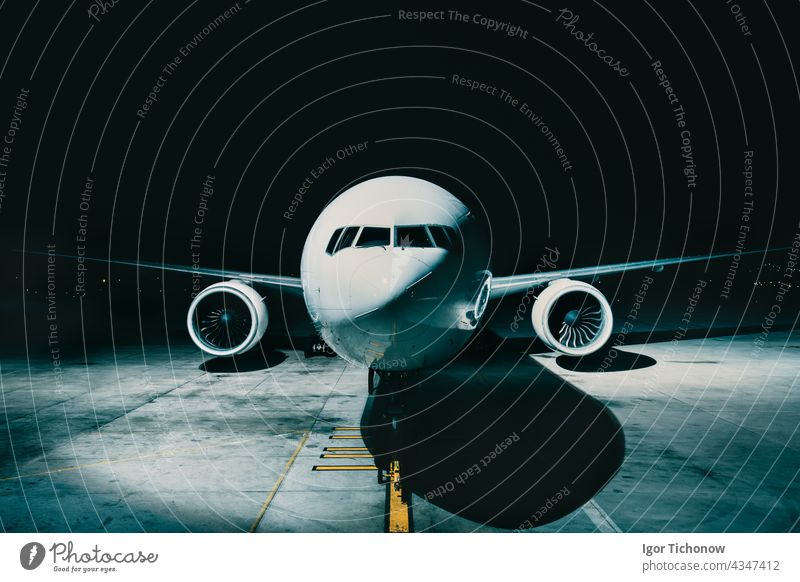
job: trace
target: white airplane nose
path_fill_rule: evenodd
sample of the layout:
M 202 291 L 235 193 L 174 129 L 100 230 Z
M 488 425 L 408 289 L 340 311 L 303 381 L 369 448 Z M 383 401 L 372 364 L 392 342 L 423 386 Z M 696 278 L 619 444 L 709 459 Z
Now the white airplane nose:
M 429 275 L 433 269 L 430 265 L 406 252 L 400 251 L 389 251 L 384 255 L 373 258 L 359 266 L 353 273 L 350 283 L 351 305 L 356 316 L 366 314 L 376 310 L 400 298 L 409 288 Z

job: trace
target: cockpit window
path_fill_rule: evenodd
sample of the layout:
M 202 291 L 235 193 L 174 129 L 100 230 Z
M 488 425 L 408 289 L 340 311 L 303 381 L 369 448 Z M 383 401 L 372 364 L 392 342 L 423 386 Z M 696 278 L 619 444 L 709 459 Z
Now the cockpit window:
M 347 247 L 350 247 L 355 239 L 359 229 L 360 228 L 356 226 L 346 227 L 339 241 L 334 250 L 334 254 Z
M 332 255 L 334 251 L 335 246 L 338 241 L 341 234 L 344 228 L 337 228 L 334 232 L 330 239 L 326 248 L 326 254 Z
M 453 248 L 453 244 L 446 228 L 442 226 L 435 225 L 433 226 L 429 226 L 428 228 L 437 247 L 443 248 L 449 250 Z
M 425 226 L 397 226 L 396 229 L 395 245 L 404 248 L 408 247 L 423 248 L 429 248 L 434 246 L 429 237 Z
M 461 247 L 460 233 L 453 227 L 438 225 L 395 226 L 394 246 L 404 248 L 441 248 L 451 251 L 459 251 Z M 332 255 L 355 244 L 355 248 L 366 248 L 379 246 L 386 247 L 391 244 L 391 227 L 363 226 L 338 227 L 333 233 L 326 247 L 326 253 Z
M 388 246 L 390 243 L 390 229 L 385 227 L 369 227 L 365 226 L 362 230 L 355 247 L 362 248 L 380 246 Z

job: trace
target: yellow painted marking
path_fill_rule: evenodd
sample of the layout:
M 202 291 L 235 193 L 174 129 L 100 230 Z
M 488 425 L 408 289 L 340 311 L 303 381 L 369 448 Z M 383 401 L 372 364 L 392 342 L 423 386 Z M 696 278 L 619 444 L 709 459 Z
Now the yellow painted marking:
M 261 508 L 256 518 L 251 525 L 249 530 L 251 533 L 256 531 L 260 524 L 268 508 L 291 467 L 310 436 L 310 431 L 305 431 L 301 440 L 284 467 L 282 472 L 279 477 Z
M 332 430 L 337 431 L 360 431 L 362 427 L 336 427 Z
M 361 439 L 361 435 L 333 435 L 328 437 L 330 438 L 328 439 L 348 439 L 352 440 L 357 439 Z
M 395 460 L 390 463 L 389 476 L 390 480 L 387 486 L 387 494 L 389 502 L 389 506 L 388 529 L 389 533 L 408 533 L 410 530 L 410 523 L 409 508 L 407 502 L 403 499 L 400 478 L 400 468 L 399 461 Z
M 366 451 L 369 449 L 366 447 L 326 447 L 322 450 L 327 451 Z
M 373 455 L 366 453 L 339 453 L 335 454 L 324 454 L 320 455 L 320 458 L 330 458 L 328 459 L 337 458 L 348 459 L 363 458 L 374 459 Z
M 244 440 L 237 440 L 200 447 L 173 449 L 160 452 L 117 459 L 110 459 L 89 463 L 52 469 L 45 471 L 23 474 L 17 476 L 13 476 L 0 478 L 0 482 L 22 479 L 32 477 L 44 476 L 73 471 L 79 471 L 83 469 L 126 462 L 134 462 L 149 459 L 173 457 L 179 454 L 184 453 L 202 452 L 208 449 L 237 444 L 242 444 L 254 439 L 248 439 Z
M 373 465 L 315 465 L 312 470 L 317 471 L 356 471 L 373 470 L 377 470 L 377 466 Z

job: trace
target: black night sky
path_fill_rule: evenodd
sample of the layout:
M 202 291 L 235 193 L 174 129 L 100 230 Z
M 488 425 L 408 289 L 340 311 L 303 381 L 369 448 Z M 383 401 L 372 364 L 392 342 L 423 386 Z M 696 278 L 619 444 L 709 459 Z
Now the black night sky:
M 548 246 L 559 250 L 558 269 L 675 256 L 790 246 L 799 232 L 798 182 L 798 40 L 786 23 L 800 22 L 797 3 L 727 2 L 502 2 L 463 4 L 327 1 L 300 3 L 211 1 L 94 3 L 44 2 L 7 2 L 0 13 L 0 227 L 2 351 L 20 353 L 46 351 L 53 304 L 60 343 L 66 351 L 115 342 L 186 342 L 185 315 L 192 293 L 192 277 L 88 262 L 56 258 L 48 295 L 48 257 L 17 252 L 46 252 L 51 244 L 58 254 L 175 263 L 298 276 L 301 249 L 315 217 L 335 195 L 354 183 L 377 175 L 408 174 L 434 181 L 465 201 L 484 225 L 492 244 L 492 271 L 498 275 L 533 271 Z M 774 325 L 794 324 L 800 299 L 787 250 L 675 268 L 656 273 L 635 325 L 638 332 L 667 331 L 679 325 L 698 280 L 705 281 L 690 328 L 759 329 L 776 301 L 782 306 Z M 273 321 L 267 337 L 281 342 L 287 328 L 299 336 L 311 329 L 300 301 L 274 293 L 267 298 Z M 622 320 L 634 304 L 645 273 L 638 272 L 597 281 Z M 517 299 L 493 307 L 492 329 L 507 330 Z M 794 285 L 777 300 L 781 282 Z

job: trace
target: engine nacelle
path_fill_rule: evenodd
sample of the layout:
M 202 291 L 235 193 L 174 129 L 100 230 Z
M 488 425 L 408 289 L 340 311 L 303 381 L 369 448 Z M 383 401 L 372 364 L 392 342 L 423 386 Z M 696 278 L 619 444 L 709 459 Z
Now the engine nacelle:
M 609 303 L 600 291 L 588 283 L 567 279 L 559 279 L 550 283 L 538 296 L 532 308 L 532 323 L 537 334 L 548 347 L 556 351 L 573 356 L 583 356 L 599 350 L 610 338 L 613 324 L 613 317 Z
M 238 279 L 214 284 L 201 291 L 195 298 L 190 306 L 187 318 L 187 324 L 191 338 L 200 349 L 215 356 L 231 356 L 243 353 L 253 348 L 263 336 L 268 326 L 268 309 L 261 296 L 250 286 Z

